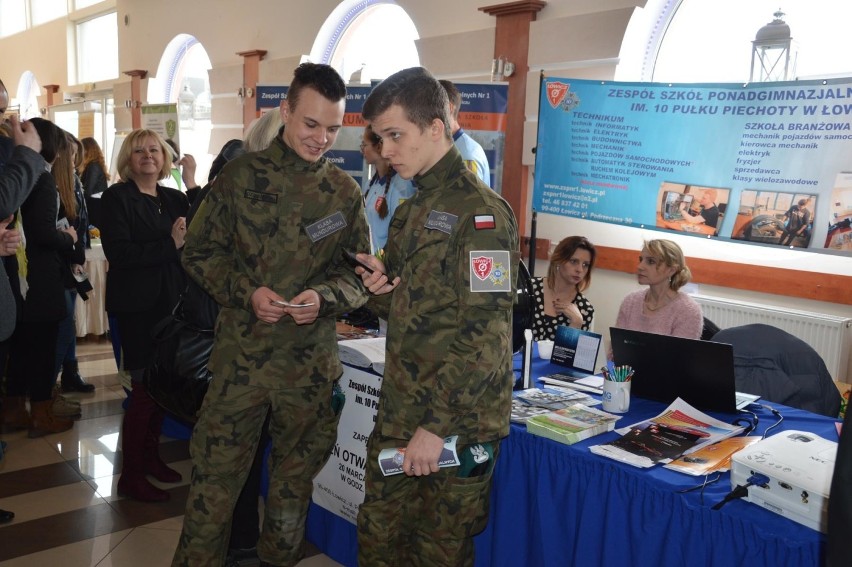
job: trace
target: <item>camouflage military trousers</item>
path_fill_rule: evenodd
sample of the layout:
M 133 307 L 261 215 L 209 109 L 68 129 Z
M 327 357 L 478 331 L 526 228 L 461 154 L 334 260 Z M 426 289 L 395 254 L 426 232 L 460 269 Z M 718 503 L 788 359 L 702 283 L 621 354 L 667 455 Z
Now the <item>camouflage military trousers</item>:
M 173 562 L 174 566 L 198 566 L 221 565 L 226 555 L 233 509 L 249 472 L 267 411 L 271 412 L 269 430 L 271 445 L 268 468 L 270 478 L 260 539 L 257 546 L 259 558 L 275 565 L 295 565 L 303 555 L 304 523 L 312 491 L 312 480 L 326 461 L 335 441 L 338 416 L 332 409 L 332 382 L 304 388 L 272 390 L 213 379 L 206 395 L 190 443 L 193 468 L 182 533 Z
M 359 510 L 357 521 L 359 550 L 358 563 L 363 567 L 401 566 L 409 567 L 472 566 L 474 562 L 473 537 L 484 529 L 489 518 L 490 494 L 493 465 L 485 473 L 478 476 L 459 478 L 460 467 L 448 467 L 427 476 L 409 477 L 403 474 L 384 477 L 378 465 L 378 454 L 383 448 L 405 446 L 405 441 L 380 437 L 374 433 L 368 443 L 367 467 L 365 473 L 365 499 Z M 499 450 L 499 441 L 493 441 L 495 461 Z M 465 447 L 457 447 L 460 454 Z

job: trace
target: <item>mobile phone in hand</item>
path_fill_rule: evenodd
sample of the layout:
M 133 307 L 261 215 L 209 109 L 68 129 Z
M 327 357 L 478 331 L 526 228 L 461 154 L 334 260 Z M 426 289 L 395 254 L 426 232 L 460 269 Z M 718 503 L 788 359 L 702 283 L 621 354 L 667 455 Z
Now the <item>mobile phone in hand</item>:
M 343 256 L 347 261 L 353 268 L 357 266 L 364 268 L 367 272 L 372 274 L 375 270 L 369 265 L 364 262 L 360 261 L 357 257 L 355 252 L 346 249 L 342 249 Z M 388 273 L 386 273 L 389 283 L 394 279 L 394 276 Z

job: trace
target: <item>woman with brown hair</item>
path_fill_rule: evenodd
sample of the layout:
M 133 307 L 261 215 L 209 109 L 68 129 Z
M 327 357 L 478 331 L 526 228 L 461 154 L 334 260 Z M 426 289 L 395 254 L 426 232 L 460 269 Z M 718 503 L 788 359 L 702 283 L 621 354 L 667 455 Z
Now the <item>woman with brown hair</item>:
M 91 137 L 85 137 L 81 141 L 83 147 L 82 162 L 77 169 L 83 186 L 87 210 L 90 216 L 89 222 L 96 227 L 100 227 L 100 196 L 107 188 L 108 184 L 109 172 L 104 160 L 104 156 L 97 141 Z
M 64 292 L 63 277 L 68 268 L 61 256 L 72 249 L 77 240 L 76 230 L 71 225 L 59 223 L 57 185 L 50 171 L 44 170 L 20 210 L 21 223 L 25 237 L 25 262 L 19 263 L 19 279 L 21 283 L 21 317 L 13 333 L 8 366 L 7 388 L 2 410 L 2 427 L 9 429 L 28 429 L 28 435 L 33 438 L 70 429 L 74 423 L 53 413 L 53 388 L 56 378 L 54 365 L 59 325 L 67 312 Z M 58 155 L 64 151 L 68 143 L 64 131 L 48 120 L 33 117 L 30 122 L 38 132 L 42 142 L 41 155 L 48 164 L 54 164 Z M 26 409 L 24 402 L 28 393 L 30 404 L 30 414 Z
M 564 325 L 585 330 L 590 330 L 594 314 L 594 308 L 581 292 L 589 288 L 596 255 L 595 247 L 583 236 L 569 236 L 558 243 L 550 259 L 547 276 L 532 278 L 532 288 L 535 307 L 532 329 L 535 340 L 554 340 L 557 326 Z
M 118 493 L 143 501 L 165 501 L 170 495 L 150 483 L 146 477 L 148 473 L 161 482 L 179 482 L 182 475 L 164 464 L 158 453 L 159 437 L 164 415 L 148 393 L 143 382 L 145 369 L 153 354 L 152 328 L 172 311 L 187 282 L 179 260 L 179 251 L 184 245 L 188 204 L 186 196 L 178 190 L 161 186 L 158 182 L 170 175 L 169 149 L 162 137 L 153 130 L 138 129 L 130 133 L 122 145 L 117 160 L 118 171 L 123 181 L 112 186 L 103 193 L 101 235 L 104 252 L 109 263 L 106 287 L 106 310 L 117 320 L 122 350 L 122 366 L 131 375 L 132 389 L 122 426 L 123 467 L 117 488 Z
M 73 392 L 90 393 L 94 391 L 94 385 L 85 382 L 80 375 L 76 355 L 76 338 L 75 309 L 77 294 L 77 278 L 84 275 L 85 249 L 89 247 L 88 225 L 89 221 L 81 182 L 75 171 L 83 149 L 81 142 L 71 134 L 66 133 L 68 143 L 65 151 L 59 152 L 52 170 L 60 196 L 59 222 L 68 224 L 75 229 L 78 239 L 73 248 L 62 256 L 68 269 L 63 274 L 67 315 L 60 323 L 56 354 L 56 374 L 61 367 L 61 388 L 63 392 Z

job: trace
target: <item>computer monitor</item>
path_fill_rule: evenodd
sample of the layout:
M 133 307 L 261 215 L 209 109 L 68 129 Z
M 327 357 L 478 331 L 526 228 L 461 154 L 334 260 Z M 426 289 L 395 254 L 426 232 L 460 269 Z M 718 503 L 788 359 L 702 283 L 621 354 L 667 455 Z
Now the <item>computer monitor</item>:
M 670 403 L 679 397 L 694 407 L 704 410 L 731 413 L 736 413 L 736 395 L 733 348 L 728 344 L 649 333 L 612 327 L 610 331 L 614 364 L 619 365 L 630 365 L 634 371 L 630 395 Z

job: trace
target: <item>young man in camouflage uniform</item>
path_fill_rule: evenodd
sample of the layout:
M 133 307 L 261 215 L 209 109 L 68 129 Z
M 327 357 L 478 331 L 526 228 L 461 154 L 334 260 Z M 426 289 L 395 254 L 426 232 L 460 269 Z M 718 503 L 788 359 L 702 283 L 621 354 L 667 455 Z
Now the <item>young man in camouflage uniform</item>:
M 423 68 L 412 68 L 391 75 L 371 92 L 362 113 L 383 140 L 382 154 L 403 178 L 413 178 L 418 192 L 397 209 L 390 226 L 385 262 L 362 253 L 357 256 L 375 269 L 372 273 L 357 269 L 373 295 L 369 305 L 388 321 L 386 362 L 376 426 L 368 443 L 365 498 L 358 515 L 359 564 L 372 567 L 387 565 L 473 565 L 473 537 L 485 527 L 488 517 L 491 477 L 500 439 L 508 434 L 512 385 L 511 319 L 519 252 L 517 225 L 511 207 L 467 169 L 449 134 L 447 96 L 441 85 Z M 383 476 L 377 459 L 381 449 L 404 447 L 403 475 Z M 438 461 L 446 436 L 456 435 L 461 467 L 438 468 Z
M 233 506 L 245 481 L 267 412 L 271 412 L 269 431 L 272 441 L 269 488 L 257 556 L 272 565 L 295 565 L 301 557 L 306 513 L 314 479 L 335 443 L 338 417 L 332 406 L 333 383 L 342 373 L 336 342 L 335 316 L 360 306 L 367 299 L 363 284 L 341 256 L 341 248 L 366 249 L 370 243 L 359 187 L 351 177 L 323 158 L 343 124 L 346 86 L 335 71 L 327 65 L 300 64 L 280 110 L 285 129 L 268 149 L 236 158 L 225 166 L 199 209 L 187 235 L 183 263 L 189 274 L 223 306 L 216 323 L 216 341 L 209 365 L 214 375 L 189 444 L 194 468 L 182 534 L 173 565 L 220 565 L 224 557 Z

